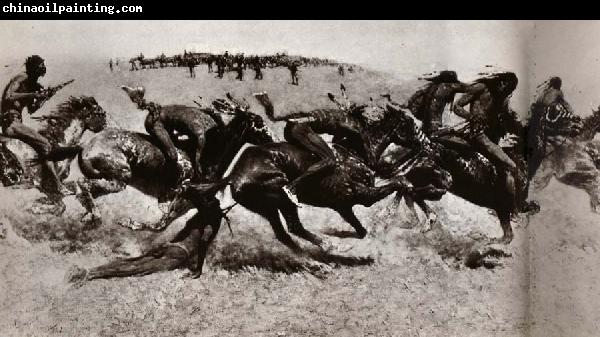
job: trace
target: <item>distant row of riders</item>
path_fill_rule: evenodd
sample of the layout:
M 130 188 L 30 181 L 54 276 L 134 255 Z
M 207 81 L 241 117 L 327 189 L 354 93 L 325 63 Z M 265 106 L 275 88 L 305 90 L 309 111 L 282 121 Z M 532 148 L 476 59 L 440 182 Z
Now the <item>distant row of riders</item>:
M 166 56 L 164 53 L 154 58 L 148 58 L 141 54 L 128 60 L 131 66 L 130 70 L 135 70 L 151 68 L 152 69 L 168 67 L 187 67 L 192 62 L 194 65 L 207 64 L 210 73 L 213 71 L 213 66 L 217 67 L 221 63 L 227 72 L 234 70 L 241 65 L 245 69 L 284 67 L 292 63 L 308 66 L 318 66 L 337 65 L 337 63 L 328 59 L 311 58 L 296 56 L 289 56 L 285 53 L 277 53 L 273 55 L 245 55 L 244 53 L 230 54 L 227 50 L 224 54 L 202 53 L 195 53 L 184 51 L 184 53 L 171 56 Z M 109 66 L 114 64 L 111 59 L 109 62 Z
M 302 66 L 315 66 L 336 65 L 337 63 L 327 59 L 299 57 L 291 57 L 284 53 L 278 53 L 274 55 L 268 55 L 264 56 L 254 55 L 247 56 L 242 53 L 232 55 L 227 51 L 223 54 L 199 53 L 189 53 L 185 50 L 183 55 L 178 55 L 167 57 L 164 53 L 155 58 L 147 58 L 142 54 L 129 60 L 131 66 L 130 71 L 142 69 L 154 69 L 168 67 L 188 67 L 191 78 L 196 78 L 195 67 L 201 64 L 206 64 L 209 73 L 216 72 L 218 78 L 223 78 L 225 72 L 232 71 L 236 72 L 236 79 L 242 81 L 244 76 L 244 71 L 249 68 L 255 72 L 254 80 L 263 80 L 263 74 L 262 69 L 268 68 L 285 67 L 290 71 L 292 85 L 298 85 L 298 68 Z M 109 62 L 109 68 L 113 71 L 113 62 L 111 58 Z
M 33 114 L 57 89 L 43 89 L 37 81 L 46 71 L 43 59 L 34 55 L 25 61 L 26 71 L 12 79 L 2 96 L 2 131 L 4 136 L 21 140 L 35 149 L 38 163 L 50 174 L 51 188 L 42 188 L 59 205 L 64 195 L 75 193 L 88 213 L 87 221 L 96 226 L 102 221 L 93 200 L 100 196 L 121 191 L 130 185 L 163 201 L 171 201 L 170 211 L 156 224 L 128 223 L 132 227 L 160 230 L 192 208 L 197 208 L 197 215 L 188 221 L 186 229 L 172 242 L 153 247 L 141 257 L 119 261 L 85 272 L 85 279 L 133 274 L 188 266 L 195 278 L 200 275 L 208 247 L 214 239 L 227 212 L 215 196 L 228 187 L 235 202 L 268 220 L 278 240 L 296 252 L 303 251 L 289 233 L 324 249 L 328 248 L 324 240 L 304 227 L 297 215 L 301 204 L 331 208 L 355 229 L 357 237 L 362 238 L 368 233 L 352 210 L 353 205 L 369 206 L 393 193 L 411 205 L 416 204 L 427 214 L 430 226 L 436 219 L 426 200 L 439 200 L 447 191 L 496 212 L 503 231 L 501 242 L 508 243 L 513 239 L 511 218 L 520 213 L 537 211 L 537 203 L 527 200 L 529 184 L 537 169 L 550 154 L 548 149 L 580 135 L 586 127 L 598 127 L 589 119 L 584 121 L 574 113 L 562 94 L 560 78 L 555 77 L 544 83 L 524 125 L 508 102 L 518 83 L 517 75 L 506 71 L 481 74 L 480 78 L 470 83 L 461 82 L 454 71 L 443 71 L 424 78 L 427 83 L 405 103 L 398 103 L 387 93 L 360 105 L 350 101 L 345 87 L 341 85 L 341 98 L 328 92 L 332 106 L 310 111 L 287 113 L 277 113 L 267 93 L 254 93 L 271 123 L 284 123 L 284 141 L 277 141 L 266 122 L 251 110 L 248 103 L 229 94 L 206 105 L 196 101 L 197 106 L 157 104 L 146 99 L 144 88 L 121 87 L 138 109 L 146 113 L 145 124 L 147 134 L 107 126 L 106 114 L 92 97 L 71 98 L 50 115 L 42 116 L 48 124 L 40 133 L 24 125 L 21 116 L 24 108 Z M 83 176 L 77 181 L 75 190 L 63 186 L 71 160 L 77 158 Z M 15 184 L 19 177 L 19 168 L 3 144 L 3 176 L 12 175 Z M 447 106 L 465 122 L 455 125 L 444 125 L 442 116 Z M 85 129 L 97 133 L 84 143 L 79 142 Z M 323 140 L 323 134 L 333 135 L 331 145 Z M 376 179 L 383 179 L 385 184 L 375 184 Z

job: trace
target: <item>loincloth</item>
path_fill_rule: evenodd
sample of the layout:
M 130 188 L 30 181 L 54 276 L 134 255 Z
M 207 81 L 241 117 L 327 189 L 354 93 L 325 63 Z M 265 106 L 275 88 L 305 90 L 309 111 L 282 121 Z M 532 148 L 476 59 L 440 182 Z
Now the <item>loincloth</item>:
M 10 127 L 14 121 L 22 122 L 22 113 L 14 109 L 11 109 L 3 113 L 0 117 L 0 125 L 2 128 L 4 132 L 6 128 Z

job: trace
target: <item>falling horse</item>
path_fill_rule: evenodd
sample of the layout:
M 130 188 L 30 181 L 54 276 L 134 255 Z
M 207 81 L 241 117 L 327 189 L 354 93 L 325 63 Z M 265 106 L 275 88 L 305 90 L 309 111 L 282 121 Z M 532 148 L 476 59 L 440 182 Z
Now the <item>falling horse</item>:
M 103 195 L 120 192 L 128 185 L 163 201 L 173 198 L 171 192 L 176 188 L 179 178 L 187 179 L 192 178 L 192 167 L 188 151 L 178 150 L 179 156 L 178 169 L 182 176 L 169 163 L 164 154 L 160 149 L 156 140 L 145 134 L 119 129 L 111 128 L 99 133 L 83 144 L 55 150 L 48 155 L 49 160 L 60 160 L 77 156 L 80 169 L 85 177 L 77 180 L 81 191 L 78 195 L 78 199 L 86 209 L 93 222 L 97 224 L 101 221 L 98 210 L 92 200 Z M 161 108 L 187 114 L 196 119 L 198 124 L 204 126 L 206 142 L 201 159 L 204 171 L 216 176 L 221 176 L 238 149 L 246 143 L 261 144 L 273 141 L 272 134 L 265 124 L 261 117 L 237 106 L 232 111 L 230 121 L 221 128 L 208 114 L 213 112 L 199 108 L 180 105 L 169 105 Z M 188 202 L 175 202 L 170 213 L 157 224 L 140 224 L 130 221 L 123 223 L 133 227 L 142 227 L 146 226 L 150 229 L 161 229 L 169 223 L 169 219 L 175 218 L 184 213 L 191 207 Z M 194 147 L 188 140 L 181 143 L 181 148 L 186 149 Z
M 49 114 L 32 118 L 45 123 L 39 131 L 39 133 L 46 138 L 55 149 L 79 143 L 85 131 L 89 130 L 93 132 L 98 132 L 105 128 L 106 124 L 106 114 L 93 97 L 82 96 L 80 97 L 71 97 L 66 101 L 58 106 L 57 109 Z M 21 180 L 14 176 L 20 172 L 25 176 L 28 176 L 36 182 L 40 176 L 40 190 L 48 195 L 59 207 L 59 212 L 64 209 L 64 204 L 55 198 L 54 193 L 51 188 L 47 187 L 45 176 L 46 172 L 35 169 L 27 172 L 27 166 L 23 169 L 20 162 L 13 159 L 15 159 L 10 153 L 9 148 L 18 149 L 19 141 L 6 138 L 2 145 L 3 151 L 3 158 L 7 161 L 2 169 L 3 173 L 3 179 L 10 179 L 10 182 L 17 182 L 14 180 Z M 60 178 L 65 179 L 69 174 L 69 170 L 71 161 L 70 160 L 57 164 Z M 7 173 L 12 173 L 12 177 L 4 175 Z

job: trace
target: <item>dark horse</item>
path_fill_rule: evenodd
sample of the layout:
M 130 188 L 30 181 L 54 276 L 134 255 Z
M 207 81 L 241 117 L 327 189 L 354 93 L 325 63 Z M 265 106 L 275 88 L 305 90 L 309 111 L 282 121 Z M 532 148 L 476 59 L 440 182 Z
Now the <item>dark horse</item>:
M 77 180 L 81 191 L 77 197 L 95 222 L 100 221 L 99 214 L 92 200 L 100 196 L 121 191 L 128 185 L 163 201 L 173 198 L 172 192 L 177 186 L 177 173 L 169 163 L 153 138 L 145 134 L 119 129 L 111 128 L 98 134 L 83 144 L 55 150 L 48 155 L 49 160 L 60 160 L 78 155 L 80 169 L 85 177 Z M 231 113 L 231 120 L 225 125 L 220 127 L 203 109 L 178 105 L 162 106 L 163 109 L 172 109 L 193 114 L 201 124 L 206 125 L 206 142 L 201 161 L 204 171 L 211 177 L 220 177 L 237 152 L 245 143 L 262 144 L 273 141 L 272 134 L 261 117 L 235 105 Z M 171 219 L 183 214 L 192 207 L 188 202 L 175 202 L 171 210 L 158 224 L 145 225 L 128 221 L 130 227 L 142 227 L 147 226 L 151 229 L 162 229 Z M 192 167 L 188 151 L 179 150 L 180 154 L 179 168 L 185 178 L 192 178 Z M 192 140 L 181 142 L 181 149 L 190 149 Z
M 516 117 L 515 112 L 506 108 L 505 115 L 500 118 L 501 122 L 498 128 L 501 133 L 492 138 L 497 141 L 507 132 L 520 136 L 517 144 L 505 150 L 517 165 L 520 172 L 515 179 L 516 190 L 516 196 L 505 187 L 501 174 L 490 161 L 470 147 L 466 142 L 461 146 L 448 146 L 438 137 L 434 136 L 430 138 L 421 133 L 417 143 L 407 142 L 406 131 L 414 132 L 406 128 L 396 128 L 391 135 L 392 141 L 410 148 L 414 156 L 425 156 L 434 162 L 442 169 L 450 173 L 452 183 L 449 190 L 453 194 L 477 205 L 492 209 L 496 212 L 503 231 L 503 237 L 499 240 L 504 243 L 512 242 L 513 234 L 510 221 L 514 211 L 514 204 L 511 200 L 517 199 L 520 211 L 527 212 L 535 210 L 536 204 L 527 202 L 528 185 L 527 172 L 527 165 L 524 153 L 526 131 Z M 399 115 L 403 120 L 407 115 L 415 118 L 408 110 L 388 105 L 386 114 Z M 423 200 L 415 199 L 427 214 L 432 212 Z M 392 161 L 404 161 L 406 158 L 396 158 Z M 375 137 L 382 132 L 375 129 Z M 385 124 L 379 126 L 385 129 Z M 453 129 L 446 132 L 453 133 Z M 408 177 L 414 176 L 409 173 Z
M 262 216 L 268 220 L 274 231 L 277 239 L 294 251 L 300 251 L 299 247 L 288 234 L 279 218 L 280 211 L 291 233 L 322 248 L 323 240 L 303 227 L 298 216 L 297 206 L 289 200 L 281 188 L 305 171 L 319 159 L 314 154 L 286 142 L 281 142 L 246 148 L 233 163 L 225 178 L 217 182 L 202 186 L 206 193 L 213 193 L 230 185 L 233 199 L 249 210 Z M 395 176 L 382 186 L 375 186 L 375 174 L 360 158 L 337 144 L 333 149 L 337 158 L 337 164 L 333 171 L 307 178 L 297 189 L 299 201 L 314 206 L 331 208 L 341 215 L 356 231 L 357 237 L 363 238 L 367 232 L 353 212 L 352 207 L 360 204 L 368 207 L 387 196 L 395 192 L 422 198 L 439 199 L 445 191 L 428 186 L 423 188 L 413 188 L 403 176 Z M 266 93 L 262 93 L 261 102 L 267 101 Z
M 365 164 L 380 178 L 391 179 L 400 175 L 405 175 L 413 186 L 420 188 L 435 189 L 439 191 L 446 190 L 451 186 L 452 179 L 449 173 L 441 168 L 431 160 L 416 153 L 409 153 L 409 151 L 401 151 L 402 154 L 412 154 L 412 156 L 402 156 L 402 160 L 392 159 L 396 154 L 390 155 L 390 145 L 417 144 L 424 135 L 418 128 L 413 119 L 403 114 L 396 113 L 393 109 L 384 109 L 378 107 L 379 112 L 383 111 L 383 115 L 375 120 L 366 117 L 366 109 L 368 105 L 359 105 L 350 101 L 347 95 L 346 89 L 342 83 L 341 88 L 343 101 L 339 101 L 333 93 L 328 93 L 328 98 L 337 105 L 337 112 L 332 109 L 323 109 L 291 114 L 290 117 L 302 119 L 310 116 L 315 113 L 340 113 L 355 120 L 355 125 L 366 140 L 365 145 L 355 137 L 334 136 L 332 142 L 341 146 L 360 158 L 370 158 Z M 260 94 L 255 94 L 264 108 L 268 116 L 274 116 L 274 109 L 271 102 Z M 419 206 L 425 210 L 432 219 L 434 215 L 423 199 L 416 199 Z M 412 208 L 414 203 L 410 195 L 406 195 L 405 200 Z M 274 120 L 284 120 L 289 117 L 282 117 Z

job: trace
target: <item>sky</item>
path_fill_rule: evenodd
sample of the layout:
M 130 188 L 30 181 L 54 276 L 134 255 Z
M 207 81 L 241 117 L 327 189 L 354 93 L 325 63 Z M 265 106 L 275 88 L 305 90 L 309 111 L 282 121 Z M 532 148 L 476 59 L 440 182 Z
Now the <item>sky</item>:
M 434 70 L 452 69 L 457 71 L 460 80 L 471 81 L 490 64 L 496 69 L 513 70 L 521 80 L 513 98 L 513 105 L 518 109 L 526 109 L 537 84 L 554 74 L 563 77 L 565 94 L 575 108 L 585 114 L 600 103 L 600 97 L 594 99 L 594 94 L 600 90 L 600 78 L 593 73 L 599 66 L 597 57 L 600 47 L 600 22 L 510 21 L 2 21 L 0 25 L 0 34 L 7 47 L 0 51 L 0 59 L 21 59 L 30 54 L 39 54 L 48 59 L 73 60 L 77 59 L 106 61 L 110 57 L 131 57 L 141 52 L 149 58 L 163 52 L 168 55 L 190 50 L 216 52 L 274 53 L 279 51 L 306 56 L 326 57 L 396 74 L 401 78 L 412 78 Z

